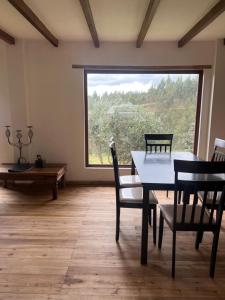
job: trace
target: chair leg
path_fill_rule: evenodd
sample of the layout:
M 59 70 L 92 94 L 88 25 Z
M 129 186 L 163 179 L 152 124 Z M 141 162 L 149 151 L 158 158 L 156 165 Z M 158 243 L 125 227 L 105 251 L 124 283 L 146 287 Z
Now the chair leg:
M 169 195 L 169 193 L 168 189 L 166 193 L 167 199 Z
M 178 193 L 178 204 L 180 204 L 181 203 L 181 199 L 182 193 L 180 190 Z
M 214 233 L 214 237 L 213 240 L 211 256 L 210 265 L 210 277 L 213 278 L 214 278 L 215 268 L 217 252 L 219 236 L 219 231 L 218 231 Z
M 120 227 L 120 207 L 117 207 L 116 210 L 116 243 L 119 239 L 119 235 Z
M 173 231 L 173 238 L 172 253 L 172 277 L 175 278 L 175 268 L 176 252 L 176 231 Z
M 151 220 L 152 218 L 151 217 L 152 211 L 150 207 L 149 209 L 149 224 L 151 227 Z
M 160 212 L 160 216 L 159 227 L 159 231 L 158 244 L 158 248 L 161 249 L 162 243 L 163 234 L 164 222 L 164 218 L 161 211 Z
M 199 249 L 199 245 L 202 241 L 203 235 L 203 231 L 198 231 L 196 237 L 195 247 L 197 251 Z
M 156 237 L 157 233 L 156 235 L 157 227 L 157 205 L 155 205 L 153 209 L 153 243 L 156 244 Z

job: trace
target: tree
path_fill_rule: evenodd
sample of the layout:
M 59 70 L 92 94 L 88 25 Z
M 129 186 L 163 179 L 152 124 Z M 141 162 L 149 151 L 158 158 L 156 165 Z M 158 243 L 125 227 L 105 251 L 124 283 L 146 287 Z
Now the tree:
M 156 86 L 152 86 L 147 92 L 121 92 L 105 93 L 101 96 L 94 94 L 88 97 L 88 129 L 89 151 L 89 163 L 106 164 L 111 163 L 108 147 L 109 140 L 113 136 L 117 145 L 118 156 L 121 164 L 130 164 L 130 151 L 135 150 L 144 149 L 144 133 L 174 133 L 173 151 L 192 151 L 193 147 L 195 122 L 196 102 L 198 83 L 197 77 L 189 77 L 184 80 L 180 77 L 175 81 L 168 76 L 166 79 L 162 79 L 160 83 Z

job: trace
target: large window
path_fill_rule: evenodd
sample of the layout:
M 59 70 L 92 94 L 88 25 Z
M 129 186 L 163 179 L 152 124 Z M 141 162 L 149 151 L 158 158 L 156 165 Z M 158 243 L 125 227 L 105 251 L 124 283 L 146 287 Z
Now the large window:
M 130 150 L 144 150 L 144 133 L 174 133 L 173 151 L 189 151 L 193 152 L 196 148 L 198 135 L 198 123 L 200 106 L 202 74 L 202 71 L 168 72 L 129 72 L 90 70 L 85 70 L 86 109 L 86 166 L 103 166 L 111 164 L 111 159 L 108 147 L 110 138 L 113 137 L 116 142 L 117 150 L 121 166 L 130 164 Z

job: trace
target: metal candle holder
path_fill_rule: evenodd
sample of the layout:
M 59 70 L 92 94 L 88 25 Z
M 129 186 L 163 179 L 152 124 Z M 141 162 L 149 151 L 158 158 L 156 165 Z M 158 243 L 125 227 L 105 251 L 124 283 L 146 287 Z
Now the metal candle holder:
M 18 148 L 19 150 L 19 157 L 17 161 L 17 164 L 21 165 L 22 161 L 26 162 L 25 158 L 23 157 L 22 156 L 22 148 L 31 144 L 33 136 L 33 133 L 32 126 L 27 126 L 28 130 L 28 135 L 29 141 L 27 143 L 23 143 L 22 141 L 23 133 L 22 135 L 22 130 L 16 130 L 16 137 L 18 141 L 15 143 L 11 142 L 10 139 L 11 134 L 10 127 L 12 126 L 5 126 L 6 128 L 5 134 L 7 138 L 9 144 L 13 146 Z

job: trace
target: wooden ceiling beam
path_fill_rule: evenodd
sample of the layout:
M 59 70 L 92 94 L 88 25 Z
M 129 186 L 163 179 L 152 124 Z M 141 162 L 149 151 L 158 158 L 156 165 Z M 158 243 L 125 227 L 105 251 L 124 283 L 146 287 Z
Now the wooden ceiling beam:
M 220 0 L 216 5 L 209 10 L 207 14 L 203 17 L 178 41 L 178 47 L 182 47 L 186 44 L 210 24 L 221 14 L 225 11 L 225 0 Z
M 139 48 L 142 46 L 143 42 L 148 31 L 155 14 L 157 9 L 160 2 L 160 0 L 150 0 L 149 3 L 146 13 L 145 17 L 142 24 L 141 29 L 138 36 L 136 43 L 136 47 Z
M 9 3 L 16 9 L 39 31 L 50 43 L 56 47 L 58 47 L 58 41 L 55 37 L 47 28 L 37 16 L 26 3 L 22 0 L 8 0 Z
M 15 43 L 15 38 L 10 35 L 4 31 L 0 29 L 0 39 L 4 40 L 5 42 L 11 45 L 14 45 Z
M 93 42 L 95 47 L 98 48 L 100 47 L 100 44 L 97 32 L 95 25 L 93 16 L 89 1 L 90 0 L 79 0 L 88 26 L 89 28 L 90 33 L 92 37 Z

